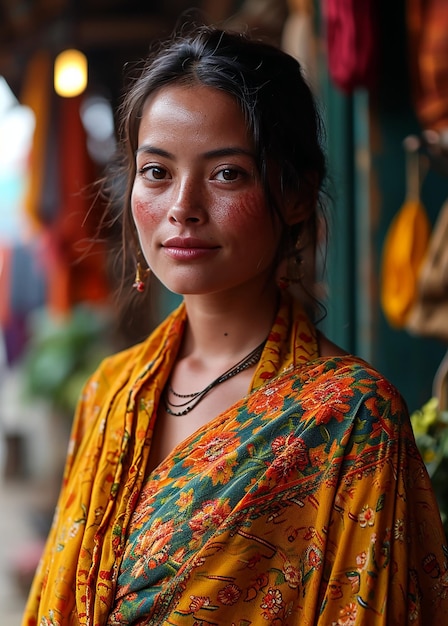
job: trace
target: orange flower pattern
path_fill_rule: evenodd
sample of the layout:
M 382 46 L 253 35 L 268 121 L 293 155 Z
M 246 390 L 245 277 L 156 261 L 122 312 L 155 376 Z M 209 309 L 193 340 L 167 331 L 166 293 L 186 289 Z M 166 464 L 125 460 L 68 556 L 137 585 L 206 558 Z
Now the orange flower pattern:
M 58 511 L 28 603 L 23 626 L 116 626 L 120 625 L 221 626 L 414 626 L 448 621 L 448 550 L 428 477 L 414 441 L 406 410 L 398 392 L 373 369 L 356 357 L 317 358 L 315 332 L 300 308 L 285 301 L 282 305 L 247 397 L 180 444 L 148 477 L 145 473 L 156 407 L 178 347 L 186 315 L 182 306 L 143 344 L 107 360 L 87 385 L 74 425 L 71 446 Z
M 211 477 L 213 485 L 220 483 L 228 483 L 233 474 L 233 470 L 237 463 L 237 456 L 236 449 L 239 444 L 237 432 L 233 431 L 226 432 L 224 431 L 217 434 L 213 432 L 204 436 L 202 441 L 198 442 L 197 449 L 192 451 L 189 457 L 184 463 L 185 467 L 193 467 L 197 473 L 204 474 L 207 478 Z

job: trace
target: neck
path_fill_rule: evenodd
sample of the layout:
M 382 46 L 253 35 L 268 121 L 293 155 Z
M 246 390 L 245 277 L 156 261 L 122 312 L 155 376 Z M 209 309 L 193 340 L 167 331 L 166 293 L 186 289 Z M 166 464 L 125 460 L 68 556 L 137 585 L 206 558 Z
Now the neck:
M 185 296 L 185 301 L 188 321 L 182 350 L 181 357 L 195 357 L 200 359 L 213 361 L 238 359 L 239 355 L 244 355 L 265 340 L 272 326 L 278 306 L 278 290 L 274 284 L 257 289 L 247 290 L 243 293 L 228 295 Z

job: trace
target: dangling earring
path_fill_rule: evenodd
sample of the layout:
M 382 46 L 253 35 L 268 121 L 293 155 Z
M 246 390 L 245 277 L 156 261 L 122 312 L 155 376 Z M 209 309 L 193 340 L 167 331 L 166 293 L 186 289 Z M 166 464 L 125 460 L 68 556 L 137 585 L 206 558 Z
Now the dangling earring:
M 294 249 L 287 259 L 287 266 L 285 274 L 278 279 L 278 284 L 281 289 L 286 289 L 292 285 L 301 283 L 303 278 L 303 259 L 301 251 L 302 251 L 302 243 L 300 237 L 298 237 L 294 245 Z
M 133 286 L 139 293 L 144 292 L 145 288 L 145 279 L 149 276 L 150 272 L 150 268 L 143 269 L 139 260 L 137 262 L 136 272 L 134 281 Z

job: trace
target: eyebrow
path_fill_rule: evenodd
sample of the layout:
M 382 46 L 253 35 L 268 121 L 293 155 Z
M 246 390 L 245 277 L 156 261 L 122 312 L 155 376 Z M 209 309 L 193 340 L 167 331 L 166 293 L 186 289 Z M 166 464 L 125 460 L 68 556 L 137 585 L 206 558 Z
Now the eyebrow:
M 205 152 L 202 156 L 207 159 L 226 156 L 241 155 L 247 156 L 255 160 L 255 156 L 253 152 L 237 146 L 230 146 L 228 147 L 219 148 Z M 169 159 L 174 160 L 175 156 L 171 153 L 161 148 L 146 144 L 138 148 L 135 152 L 135 156 L 136 156 L 142 153 L 153 154 Z

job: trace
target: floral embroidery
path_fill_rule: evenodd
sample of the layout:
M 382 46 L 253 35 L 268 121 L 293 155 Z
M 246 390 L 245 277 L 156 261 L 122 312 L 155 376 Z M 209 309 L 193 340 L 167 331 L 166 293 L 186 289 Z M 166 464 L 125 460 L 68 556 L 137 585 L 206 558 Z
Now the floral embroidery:
M 190 528 L 193 530 L 193 539 L 200 539 L 202 535 L 219 527 L 224 520 L 230 513 L 230 508 L 227 501 L 211 500 L 204 503 L 201 508 L 194 513 L 189 523 Z
M 286 437 L 283 436 L 275 438 L 271 445 L 275 457 L 273 462 L 271 468 L 276 474 L 279 479 L 287 476 L 296 469 L 302 471 L 308 465 L 309 461 L 308 453 L 306 445 L 302 439 L 291 434 Z
M 350 603 L 343 608 L 340 612 L 340 616 L 337 622 L 338 626 L 355 626 L 356 619 L 357 615 L 357 605 L 354 603 Z
M 277 410 L 282 408 L 284 400 L 284 391 L 285 393 L 284 385 L 279 384 L 275 385 L 271 385 L 265 389 L 260 391 L 260 393 L 249 397 L 248 400 L 248 410 L 255 415 L 264 416 L 268 419 L 268 413 L 270 408 L 275 407 Z
M 132 570 L 132 575 L 136 577 L 144 575 L 146 568 L 153 569 L 160 565 L 168 560 L 168 550 L 174 531 L 172 519 L 164 523 L 159 519 L 154 522 L 151 536 L 144 534 L 140 536 L 140 539 L 136 545 L 133 553 L 138 559 Z
M 329 596 L 331 600 L 338 600 L 343 597 L 343 589 L 341 583 L 337 580 L 332 580 L 328 585 L 328 590 Z
M 238 600 L 241 594 L 241 590 L 236 584 L 230 584 L 225 587 L 219 591 L 217 595 L 218 601 L 225 605 L 231 605 L 235 604 Z
M 436 557 L 433 553 L 429 553 L 423 560 L 423 570 L 430 576 L 435 579 L 439 578 L 440 574 L 440 566 Z
M 310 546 L 307 552 L 308 562 L 308 566 L 316 569 L 320 569 L 322 564 L 323 558 L 322 552 L 315 546 Z
M 279 612 L 283 605 L 283 599 L 280 590 L 272 588 L 269 588 L 267 594 L 263 598 L 261 605 L 262 610 L 263 608 L 263 615 L 264 619 L 269 620 L 273 619 Z
M 193 596 L 193 595 L 189 597 L 191 601 L 189 607 L 190 611 L 194 613 L 198 611 L 203 607 L 205 606 L 206 607 L 210 605 L 210 599 L 209 597 L 201 596 Z
M 365 506 L 361 511 L 358 517 L 361 528 L 364 528 L 368 526 L 374 526 L 375 522 L 375 512 L 370 506 Z
M 365 566 L 367 562 L 367 553 L 364 551 L 362 552 L 356 556 L 356 563 L 359 569 L 363 569 Z
M 188 457 L 183 464 L 187 467 L 194 467 L 197 473 L 204 473 L 207 477 L 211 477 L 213 485 L 220 483 L 227 483 L 232 478 L 233 470 L 237 463 L 237 454 L 235 450 L 239 443 L 237 435 L 233 432 L 224 432 L 216 433 L 212 432 L 205 436 Z
M 301 575 L 299 570 L 290 563 L 286 563 L 283 570 L 284 575 L 286 581 L 291 588 L 295 589 L 299 587 L 301 580 Z
M 327 424 L 333 418 L 343 422 L 345 416 L 350 410 L 350 401 L 353 396 L 352 384 L 355 382 L 346 374 L 338 378 L 332 372 L 322 375 L 322 379 L 318 385 L 309 383 L 304 386 L 303 394 L 303 398 L 301 402 L 304 412 L 303 418 L 307 421 L 311 419 L 315 420 L 316 425 Z
M 400 519 L 397 519 L 394 524 L 394 538 L 400 541 L 404 541 L 405 529 L 405 525 L 404 520 Z

